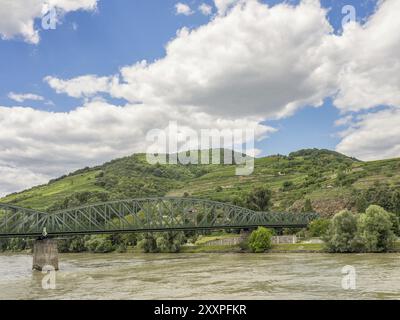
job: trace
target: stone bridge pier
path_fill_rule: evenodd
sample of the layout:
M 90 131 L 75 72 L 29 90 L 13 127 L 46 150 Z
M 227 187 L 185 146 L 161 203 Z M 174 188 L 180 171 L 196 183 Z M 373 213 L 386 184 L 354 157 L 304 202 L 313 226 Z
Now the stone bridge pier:
M 57 241 L 54 239 L 44 238 L 46 239 L 39 239 L 34 242 L 33 251 L 33 270 L 42 271 L 45 266 L 52 266 L 55 270 L 59 270 L 58 259 L 58 250 Z

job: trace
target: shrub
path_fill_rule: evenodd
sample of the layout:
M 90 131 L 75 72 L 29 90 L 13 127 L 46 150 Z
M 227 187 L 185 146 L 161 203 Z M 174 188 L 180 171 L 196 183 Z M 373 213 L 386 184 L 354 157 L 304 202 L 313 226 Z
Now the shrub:
M 252 232 L 248 240 L 248 245 L 252 252 L 257 252 L 255 253 L 263 252 L 271 248 L 272 246 L 272 237 L 273 233 L 271 230 L 264 227 L 258 227 L 258 229 Z
M 255 188 L 251 193 L 247 194 L 245 201 L 246 207 L 253 210 L 260 211 L 268 211 L 271 205 L 271 200 L 272 194 L 271 190 L 270 190 L 266 188 Z
M 284 181 L 282 185 L 282 186 L 281 190 L 284 191 L 288 191 L 292 189 L 294 185 L 292 181 Z
M 351 252 L 355 251 L 355 238 L 357 231 L 357 219 L 355 215 L 351 212 L 347 210 L 343 210 L 335 215 L 331 220 L 327 234 L 324 238 L 328 251 L 333 252 Z
M 308 197 L 305 201 L 302 211 L 303 212 L 307 213 L 312 212 L 313 212 L 313 209 L 311 200 Z
M 394 216 L 383 209 L 383 208 L 376 205 L 372 205 L 368 207 L 365 213 L 360 215 L 358 222 L 358 236 L 365 250 L 369 252 L 379 252 L 386 251 L 392 247 L 395 240 L 395 236 L 392 227 L 393 229 L 392 216 Z
M 154 253 L 159 251 L 157 246 L 156 239 L 150 234 L 144 234 L 144 238 L 140 241 L 137 244 L 140 249 L 142 249 L 143 252 L 148 253 Z
M 78 236 L 71 239 L 68 250 L 70 252 L 81 252 L 86 251 L 85 242 L 83 237 L 82 236 Z
M 92 236 L 88 239 L 90 240 L 85 241 L 85 247 L 90 251 L 96 253 L 105 253 L 113 251 L 115 249 L 111 241 L 105 236 L 99 235 L 101 236 L 95 235 L 97 236 Z
M 311 237 L 321 237 L 326 235 L 329 229 L 330 224 L 330 220 L 329 219 L 321 218 L 319 219 L 314 220 L 309 224 L 308 228 L 309 234 Z
M 116 251 L 119 253 L 125 253 L 127 250 L 127 248 L 125 244 L 123 243 L 122 243 L 117 247 Z
M 157 238 L 156 243 L 159 251 L 161 252 L 172 253 L 176 253 L 180 251 L 181 245 L 184 242 L 185 236 L 182 232 L 169 232 L 163 234 L 159 237 Z

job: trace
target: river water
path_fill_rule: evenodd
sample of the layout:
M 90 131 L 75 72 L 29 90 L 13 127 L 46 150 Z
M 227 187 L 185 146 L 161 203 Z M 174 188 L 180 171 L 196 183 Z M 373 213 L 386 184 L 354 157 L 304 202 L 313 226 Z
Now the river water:
M 60 256 L 60 270 L 56 274 L 55 289 L 42 289 L 43 273 L 31 270 L 32 259 L 31 255 L 0 255 L 0 299 L 400 299 L 400 254 L 306 254 L 298 253 L 282 254 L 278 253 L 270 254 L 137 254 L 131 253 L 121 254 L 64 254 Z M 345 275 L 341 273 L 344 266 L 353 266 L 356 273 L 355 289 L 346 290 L 342 288 L 342 280 Z

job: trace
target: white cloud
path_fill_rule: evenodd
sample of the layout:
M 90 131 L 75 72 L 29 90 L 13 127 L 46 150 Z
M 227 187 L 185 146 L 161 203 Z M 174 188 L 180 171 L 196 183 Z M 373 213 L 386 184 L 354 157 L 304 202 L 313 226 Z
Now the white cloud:
M 43 183 L 51 177 L 56 177 L 67 172 L 89 165 L 93 165 L 135 152 L 145 152 L 150 143 L 146 138 L 148 131 L 155 128 L 164 129 L 169 125 L 169 121 L 176 121 L 179 126 L 190 128 L 197 131 L 201 129 L 223 129 L 254 128 L 258 138 L 274 131 L 269 127 L 260 125 L 258 121 L 250 121 L 245 119 L 229 120 L 213 117 L 207 114 L 194 112 L 189 108 L 177 108 L 165 105 L 160 106 L 152 105 L 127 105 L 122 107 L 109 104 L 98 99 L 69 112 L 50 112 L 21 107 L 0 107 L 0 163 L 3 167 L 18 168 L 21 174 L 20 179 L 12 179 L 15 169 L 10 172 L 8 181 L 0 183 L 0 194 L 12 191 L 20 190 L 37 183 Z M 35 173 L 24 181 L 23 177 L 26 172 Z
M 209 5 L 205 3 L 202 3 L 198 8 L 202 14 L 207 16 L 212 14 L 212 7 Z
M 208 24 L 191 31 L 184 28 L 178 33 L 177 37 L 166 46 L 166 57 L 152 63 L 142 62 L 122 68 L 119 82 L 114 82 L 110 92 L 113 96 L 126 99 L 131 102 L 162 103 L 179 106 L 191 105 L 204 112 L 230 118 L 246 116 L 261 116 L 265 118 L 282 117 L 292 114 L 297 108 L 306 105 L 320 105 L 324 97 L 334 92 L 335 79 L 332 79 L 332 62 L 325 59 L 321 52 L 321 48 L 332 30 L 325 17 L 326 11 L 314 2 L 306 2 L 296 7 L 283 4 L 270 8 L 253 0 L 233 7 L 226 16 L 218 16 Z
M 400 20 L 398 16 L 400 9 L 400 1 L 392 0 L 381 1 L 375 14 L 371 16 L 364 25 L 353 24 L 346 27 L 342 36 L 336 37 L 333 46 L 331 58 L 339 63 L 341 68 L 338 74 L 338 94 L 333 102 L 343 113 L 364 110 L 371 110 L 371 111 L 352 120 L 351 115 L 343 118 L 347 120 L 338 121 L 349 125 L 349 129 L 341 132 L 342 140 L 337 147 L 338 151 L 357 157 L 363 160 L 375 160 L 385 158 L 400 157 L 400 47 Z M 390 106 L 385 109 L 373 112 L 374 108 L 380 106 Z
M 17 190 L 25 189 L 30 187 L 48 182 L 51 177 L 33 172 L 25 168 L 17 167 L 12 167 L 0 163 L 0 174 L 1 178 L 0 197 L 13 192 Z
M 356 157 L 363 160 L 374 160 L 392 158 L 400 156 L 400 109 L 394 108 L 360 116 L 353 122 L 349 129 L 340 133 L 343 139 L 336 148 L 339 152 Z
M 230 8 L 239 2 L 241 1 L 239 0 L 214 0 L 215 7 L 217 8 L 218 14 L 222 15 L 226 13 L 228 10 Z
M 339 127 L 342 126 L 350 125 L 351 124 L 353 119 L 353 115 L 348 115 L 343 117 L 342 117 L 336 120 L 334 124 L 334 125 Z
M 50 7 L 55 8 L 61 15 L 72 11 L 81 10 L 94 10 L 98 0 L 26 0 L 0 0 L 0 37 L 3 39 L 11 39 L 17 37 L 22 37 L 25 41 L 36 45 L 39 41 L 39 31 L 35 27 L 35 20 L 41 18 L 46 9 Z
M 44 99 L 42 96 L 30 93 L 20 94 L 12 92 L 11 91 L 8 95 L 9 98 L 13 100 L 21 103 L 27 100 L 39 101 L 43 101 Z
M 335 44 L 336 51 L 332 48 L 333 59 L 341 63 L 341 69 L 339 73 L 338 82 L 339 93 L 334 102 L 337 107 L 344 111 L 358 111 L 364 109 L 369 109 L 379 105 L 400 106 L 400 31 L 400 21 L 399 17 L 400 7 L 400 1 L 394 0 L 381 1 L 379 8 L 364 25 L 354 24 L 347 25 L 342 36 L 337 38 Z
M 189 5 L 182 3 L 181 4 L 180 2 L 175 5 L 176 14 L 179 15 L 187 15 L 185 16 L 192 15 L 194 13 L 189 6 Z
M 85 97 L 90 97 L 94 95 L 99 92 L 106 92 L 110 90 L 111 83 L 112 79 L 108 77 L 98 77 L 94 75 L 86 75 L 78 77 L 68 80 L 63 80 L 55 77 L 49 76 L 45 77 L 44 79 L 49 85 L 52 88 L 58 93 L 64 93 L 72 97 L 78 98 Z
M 50 7 L 54 7 L 62 10 L 66 12 L 81 10 L 84 10 L 91 11 L 96 9 L 98 0 L 44 0 L 46 1 L 41 1 L 45 3 Z

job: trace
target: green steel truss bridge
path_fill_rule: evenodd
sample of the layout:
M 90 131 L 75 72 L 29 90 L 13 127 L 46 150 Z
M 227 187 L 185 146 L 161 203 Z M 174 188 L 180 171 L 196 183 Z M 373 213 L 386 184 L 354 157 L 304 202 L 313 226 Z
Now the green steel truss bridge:
M 48 213 L 20 207 L 8 204 L 0 204 L 0 238 L 52 236 L 61 236 L 83 234 L 97 234 L 135 232 L 159 232 L 216 229 L 244 229 L 262 226 L 273 228 L 302 228 L 307 226 L 309 222 L 318 217 L 317 213 L 304 213 L 300 214 L 261 212 L 254 211 L 234 205 L 202 199 L 185 198 L 161 197 L 159 198 L 146 198 L 115 201 L 89 205 Z

